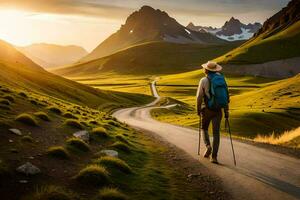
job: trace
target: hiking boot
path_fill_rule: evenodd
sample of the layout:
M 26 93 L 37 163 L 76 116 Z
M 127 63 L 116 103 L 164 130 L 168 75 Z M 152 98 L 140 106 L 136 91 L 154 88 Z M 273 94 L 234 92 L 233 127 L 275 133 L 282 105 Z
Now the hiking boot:
M 215 164 L 219 164 L 218 160 L 216 159 L 218 158 L 215 158 L 211 157 L 210 162 Z
M 212 150 L 212 147 L 208 145 L 206 148 L 206 150 L 203 156 L 205 157 L 203 158 L 208 158 L 211 154 Z

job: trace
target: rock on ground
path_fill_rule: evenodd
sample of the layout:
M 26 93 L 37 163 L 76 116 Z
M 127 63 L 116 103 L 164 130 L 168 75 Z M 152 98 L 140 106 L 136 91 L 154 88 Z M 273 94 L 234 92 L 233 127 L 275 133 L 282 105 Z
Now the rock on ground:
M 14 129 L 9 129 L 10 132 L 16 135 L 17 135 L 21 136 L 22 134 L 22 132 L 18 129 L 16 129 L 12 128 Z
M 118 152 L 114 150 L 103 150 L 99 152 L 101 153 L 99 154 L 102 154 L 108 156 L 114 157 L 118 158 Z
M 73 134 L 74 137 L 81 139 L 86 142 L 89 142 L 90 139 L 89 134 L 88 132 L 84 130 L 85 131 L 79 131 Z
M 29 162 L 26 163 L 20 166 L 16 169 L 17 172 L 22 173 L 28 175 L 35 175 L 40 173 L 41 171 L 40 169 Z

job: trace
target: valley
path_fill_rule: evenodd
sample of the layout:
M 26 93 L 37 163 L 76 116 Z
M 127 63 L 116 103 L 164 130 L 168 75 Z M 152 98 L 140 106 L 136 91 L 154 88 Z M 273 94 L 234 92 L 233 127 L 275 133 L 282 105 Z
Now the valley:
M 17 14 L 13 19 L 21 24 L 34 19 L 33 27 L 40 23 L 38 30 L 49 36 L 49 42 L 39 42 L 41 34 L 32 38 L 28 31 L 34 32 L 34 28 L 25 31 L 27 39 L 19 46 L 0 39 L 0 143 L 0 195 L 3 200 L 134 200 L 146 199 L 182 200 L 275 199 L 300 199 L 299 172 L 295 169 L 299 166 L 300 132 L 300 50 L 300 0 L 292 0 L 282 9 L 278 10 L 262 24 L 256 21 L 257 17 L 241 18 L 245 23 L 234 17 L 224 23 L 201 26 L 213 21 L 213 17 L 225 16 L 202 12 L 198 17 L 205 15 L 209 21 L 193 21 L 184 27 L 173 15 L 181 21 L 185 9 L 164 11 L 156 8 L 128 3 L 128 8 L 122 7 L 113 1 L 104 5 L 94 2 L 83 0 L 74 4 L 66 1 L 58 6 L 58 2 L 28 3 L 32 13 L 42 8 L 41 13 L 24 14 L 20 11 L 5 10 L 8 17 Z M 209 153 L 209 145 L 205 146 L 199 133 L 199 119 L 196 108 L 196 94 L 199 82 L 211 69 L 202 70 L 202 64 L 213 60 L 222 66 L 226 82 L 221 87 L 228 88 L 230 98 L 229 109 L 230 135 L 223 116 L 218 134 L 209 128 L 210 136 L 221 134 L 220 151 L 214 154 L 218 147 L 212 144 L 213 152 Z M 77 43 L 88 45 L 84 37 L 100 27 L 110 27 L 111 32 L 98 33 L 100 38 L 88 38 L 95 48 L 87 52 L 83 47 L 69 44 L 76 39 Z M 247 2 L 236 2 L 231 5 L 216 3 L 225 10 L 227 6 L 234 10 Z M 50 28 L 54 23 L 63 30 L 54 29 L 48 33 L 41 29 L 47 24 Z M 82 35 L 74 37 L 72 29 L 82 27 Z M 60 38 L 58 32 L 69 28 L 65 33 Z M 195 10 L 191 9 L 188 16 L 195 16 Z M 163 7 L 170 2 L 156 2 Z M 16 37 L 16 41 L 24 37 L 21 33 Z M 35 39 L 31 45 L 26 45 L 30 39 Z M 207 149 L 208 158 L 202 156 Z M 173 3 L 174 8 L 181 4 Z

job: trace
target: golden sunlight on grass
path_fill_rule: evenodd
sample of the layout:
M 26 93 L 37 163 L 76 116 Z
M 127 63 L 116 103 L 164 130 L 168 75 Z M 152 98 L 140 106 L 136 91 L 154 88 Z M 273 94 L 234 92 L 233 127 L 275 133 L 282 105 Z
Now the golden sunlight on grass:
M 282 134 L 278 136 L 276 136 L 273 134 L 269 136 L 264 136 L 258 135 L 254 140 L 254 141 L 259 142 L 273 144 L 277 145 L 282 144 L 290 143 L 294 140 L 297 140 L 300 136 L 300 127 L 299 127 L 296 129 L 291 131 L 287 131 Z M 299 143 L 297 146 L 297 144 L 293 146 L 300 149 L 300 147 Z

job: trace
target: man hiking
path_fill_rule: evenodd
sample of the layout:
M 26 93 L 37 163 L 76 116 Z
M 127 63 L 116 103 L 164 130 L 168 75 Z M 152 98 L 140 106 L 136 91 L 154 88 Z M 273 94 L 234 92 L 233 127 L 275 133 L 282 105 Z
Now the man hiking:
M 202 65 L 204 72 L 207 75 L 200 80 L 197 92 L 197 109 L 198 115 L 202 117 L 201 126 L 201 134 L 203 137 L 204 142 L 206 146 L 206 150 L 203 156 L 206 158 L 210 158 L 210 162 L 218 164 L 217 158 L 220 141 L 220 126 L 222 118 L 222 109 L 224 110 L 225 118 L 228 119 L 229 115 L 228 109 L 229 99 L 229 95 L 227 85 L 223 75 L 221 73 L 222 67 L 214 62 L 209 61 Z M 211 146 L 208 130 L 211 121 L 212 122 L 213 132 L 213 145 Z

